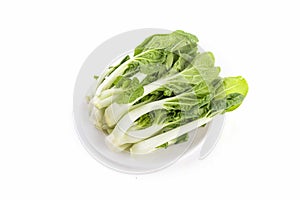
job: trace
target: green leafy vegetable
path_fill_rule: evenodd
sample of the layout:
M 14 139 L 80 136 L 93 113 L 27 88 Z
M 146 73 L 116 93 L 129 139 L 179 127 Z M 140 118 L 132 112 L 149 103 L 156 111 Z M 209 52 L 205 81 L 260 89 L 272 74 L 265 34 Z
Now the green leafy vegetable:
M 133 57 L 125 56 L 118 65 L 110 67 L 100 76 L 94 76 L 97 80 L 97 88 L 89 101 L 90 117 L 96 127 L 107 134 L 106 143 L 118 151 L 129 149 L 132 154 L 147 154 L 159 149 L 168 147 L 188 140 L 188 132 L 196 128 L 201 127 L 208 123 L 217 115 L 232 111 L 240 106 L 248 92 L 248 86 L 246 81 L 242 76 L 220 78 L 220 67 L 216 67 L 214 55 L 210 52 L 199 53 L 197 47 L 198 40 L 196 36 L 182 31 L 176 31 L 169 34 L 158 34 L 150 36 L 135 49 Z

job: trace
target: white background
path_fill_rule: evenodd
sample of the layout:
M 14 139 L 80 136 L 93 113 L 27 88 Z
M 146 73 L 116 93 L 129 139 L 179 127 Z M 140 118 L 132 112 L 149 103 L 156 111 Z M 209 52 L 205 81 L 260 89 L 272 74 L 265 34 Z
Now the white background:
M 299 199 L 300 172 L 299 89 L 299 59 L 300 35 L 299 24 L 300 12 L 296 1 L 210 1 L 121 1 L 0 1 L 0 90 L 1 94 L 0 115 L 0 199 L 102 199 L 106 198 L 133 199 L 172 199 L 176 198 L 207 199 Z M 77 74 L 86 57 L 100 44 L 108 38 L 125 31 L 145 27 L 163 28 L 172 30 L 181 29 L 195 34 L 199 37 L 201 46 L 205 49 L 214 52 L 217 62 L 224 70 L 223 75 L 243 75 L 248 81 L 250 89 L 247 98 L 239 109 L 232 113 L 228 113 L 222 136 L 215 150 L 205 160 L 180 162 L 158 173 L 139 176 L 122 174 L 111 170 L 96 162 L 82 147 L 74 131 L 72 115 L 72 98 L 73 88 Z

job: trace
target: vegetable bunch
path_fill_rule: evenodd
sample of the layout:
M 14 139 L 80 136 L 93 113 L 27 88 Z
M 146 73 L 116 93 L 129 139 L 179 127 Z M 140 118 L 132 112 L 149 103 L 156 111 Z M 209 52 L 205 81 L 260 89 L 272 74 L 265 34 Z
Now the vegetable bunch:
M 215 58 L 211 52 L 198 52 L 198 38 L 191 34 L 178 30 L 169 34 L 155 34 L 145 39 L 140 45 L 135 48 L 133 56 L 126 55 L 119 64 L 107 68 L 97 79 L 97 88 L 89 98 L 90 117 L 96 128 L 107 134 L 106 143 L 113 149 L 117 151 L 129 150 L 133 154 L 146 154 L 173 144 L 177 144 L 188 140 L 188 132 L 209 122 L 217 115 L 234 110 L 240 106 L 248 91 L 248 86 L 246 80 L 240 76 L 220 78 L 220 67 L 215 66 Z

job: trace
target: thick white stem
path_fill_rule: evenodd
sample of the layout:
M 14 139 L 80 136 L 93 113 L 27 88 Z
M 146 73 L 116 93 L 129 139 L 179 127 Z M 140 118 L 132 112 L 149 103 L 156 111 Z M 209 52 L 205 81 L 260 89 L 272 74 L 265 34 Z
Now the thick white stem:
M 134 59 L 130 59 L 128 60 L 119 66 L 115 71 L 110 74 L 110 76 L 106 77 L 105 78 L 103 81 L 98 87 L 96 91 L 95 96 L 99 96 L 103 90 L 108 89 L 113 83 L 118 76 L 122 75 L 127 68 L 128 63 L 132 61 Z
M 164 127 L 163 125 L 153 125 L 153 126 L 141 130 L 133 131 L 127 131 L 125 135 L 124 133 L 124 137 L 123 135 L 118 142 L 119 142 L 119 145 L 122 145 L 128 143 L 135 143 L 147 138 L 151 137 L 152 136 Z
M 209 122 L 213 118 L 203 118 L 199 119 L 179 127 L 158 135 L 142 141 L 133 145 L 130 149 L 131 154 L 145 154 L 150 153 L 156 150 L 158 146 L 159 146 L 186 133 Z
M 164 100 L 160 100 L 160 101 L 153 102 L 137 108 L 127 113 L 127 114 L 123 116 L 115 127 L 112 133 L 106 138 L 108 142 L 112 143 L 116 145 L 119 145 L 122 138 L 128 130 L 132 125 L 136 119 L 149 112 L 154 110 L 161 109 L 163 108 Z
M 126 135 L 128 135 L 136 138 L 143 139 L 150 137 L 156 133 L 164 127 L 164 125 L 162 124 L 159 125 L 155 124 L 151 126 L 150 127 L 138 130 L 130 131 L 130 130 L 126 132 Z
M 92 102 L 95 107 L 99 109 L 101 109 L 107 107 L 115 100 L 116 96 L 111 96 L 107 98 L 103 100 L 102 100 L 97 97 L 92 99 L 93 102 Z
M 117 124 L 121 117 L 125 115 L 134 104 L 147 95 L 152 92 L 156 90 L 161 87 L 161 86 L 167 82 L 167 79 L 164 79 L 156 81 L 144 86 L 144 91 L 143 95 L 139 97 L 132 102 L 127 104 L 121 104 L 113 103 L 109 106 L 108 107 L 105 112 L 105 119 L 107 124 L 111 127 Z
M 116 79 L 117 77 L 123 75 L 124 72 L 127 68 L 129 63 L 136 59 L 135 58 L 135 57 L 130 58 L 130 59 L 123 63 L 107 77 L 105 77 L 105 78 L 101 84 L 98 87 L 96 91 L 95 96 L 99 96 L 102 91 L 109 88 L 113 83 Z M 140 56 L 148 52 L 149 51 L 145 51 L 138 55 L 139 56 Z
M 132 105 L 130 104 L 122 104 L 112 103 L 111 105 L 106 108 L 104 117 L 106 122 L 109 127 L 113 127 L 124 114 L 128 112 L 129 108 Z
M 111 96 L 121 93 L 123 90 L 121 88 L 117 88 L 113 87 L 113 88 L 105 90 L 102 92 L 101 93 L 99 97 L 98 98 L 102 100 Z

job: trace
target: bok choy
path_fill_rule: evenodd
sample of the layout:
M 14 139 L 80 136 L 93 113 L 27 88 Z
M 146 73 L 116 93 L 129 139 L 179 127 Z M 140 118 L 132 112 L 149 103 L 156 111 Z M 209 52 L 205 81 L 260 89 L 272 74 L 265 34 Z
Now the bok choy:
M 215 66 L 215 58 L 211 52 L 198 52 L 198 39 L 194 35 L 179 30 L 168 34 L 156 34 L 147 38 L 135 48 L 133 56 L 126 55 L 117 65 L 109 67 L 100 76 L 95 76 L 97 80 L 95 92 L 89 98 L 90 117 L 96 128 L 107 134 L 106 143 L 116 151 L 128 150 L 133 154 L 145 154 L 150 153 L 160 148 L 165 148 L 171 145 L 187 141 L 189 132 L 208 123 L 217 115 L 232 111 L 240 106 L 248 92 L 248 86 L 246 80 L 240 76 L 224 78 L 220 76 L 220 67 Z

